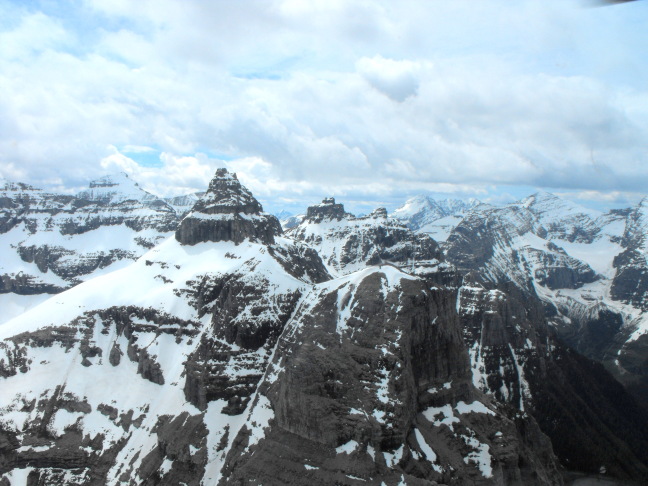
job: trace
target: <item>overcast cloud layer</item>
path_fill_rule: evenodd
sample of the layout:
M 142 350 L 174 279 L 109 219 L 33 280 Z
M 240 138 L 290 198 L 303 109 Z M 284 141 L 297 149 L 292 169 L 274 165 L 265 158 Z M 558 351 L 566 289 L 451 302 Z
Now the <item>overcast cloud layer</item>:
M 550 188 L 587 200 L 625 201 L 648 192 L 648 65 L 646 61 L 648 1 L 589 9 L 584 1 L 300 1 L 107 0 L 0 2 L 0 176 L 44 187 L 78 187 L 107 172 L 125 171 L 148 190 L 164 196 L 204 189 L 217 167 L 227 166 L 273 209 L 304 206 L 330 194 L 349 202 L 364 200 L 371 206 L 427 191 L 496 198 L 516 193 L 516 186 Z

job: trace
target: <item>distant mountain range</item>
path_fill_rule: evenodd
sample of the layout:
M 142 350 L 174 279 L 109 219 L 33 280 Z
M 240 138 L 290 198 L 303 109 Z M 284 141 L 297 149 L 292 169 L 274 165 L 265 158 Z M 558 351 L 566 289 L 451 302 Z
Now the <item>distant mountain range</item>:
M 165 200 L 148 193 L 123 174 L 103 177 L 75 196 L 48 193 L 25 184 L 4 181 L 0 187 L 0 390 L 0 484 L 102 484 L 427 485 L 435 484 L 562 485 L 569 472 L 599 474 L 641 484 L 648 481 L 648 275 L 647 271 L 648 199 L 629 209 L 600 213 L 543 192 L 504 206 L 417 196 L 390 214 L 381 207 L 361 218 L 348 213 L 340 202 L 328 197 L 301 215 L 270 215 L 232 173 L 220 168 L 204 192 Z

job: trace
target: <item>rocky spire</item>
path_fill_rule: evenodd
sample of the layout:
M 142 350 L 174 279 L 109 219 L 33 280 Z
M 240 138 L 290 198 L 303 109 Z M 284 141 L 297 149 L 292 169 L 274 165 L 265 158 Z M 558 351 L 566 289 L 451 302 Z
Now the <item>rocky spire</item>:
M 334 197 L 323 199 L 322 203 L 307 208 L 306 220 L 315 223 L 321 223 L 322 221 L 333 220 L 339 221 L 350 215 L 346 213 L 342 204 L 336 204 Z
M 280 224 L 276 217 L 262 212 L 262 206 L 253 196 L 249 190 L 241 185 L 234 173 L 230 173 L 225 169 L 217 169 L 215 176 L 210 183 L 207 191 L 195 204 L 192 209 L 182 221 L 176 233 L 176 238 L 181 244 L 191 245 L 208 241 L 231 241 L 237 244 L 247 239 L 266 244 L 274 243 L 274 237 L 283 233 Z

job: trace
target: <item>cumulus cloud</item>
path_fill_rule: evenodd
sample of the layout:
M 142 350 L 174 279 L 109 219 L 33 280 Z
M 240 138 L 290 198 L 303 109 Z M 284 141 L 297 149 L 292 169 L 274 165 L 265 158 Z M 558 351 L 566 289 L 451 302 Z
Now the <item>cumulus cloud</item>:
M 82 7 L 64 2 L 66 14 L 0 5 L 10 19 L 0 29 L 0 176 L 43 185 L 54 183 L 77 187 L 106 171 L 124 170 L 150 190 L 165 195 L 203 189 L 216 167 L 228 166 L 263 199 L 307 204 L 327 195 L 343 195 L 350 200 L 392 201 L 420 191 L 483 193 L 485 187 L 538 186 L 593 193 L 645 191 L 648 184 L 645 156 L 648 142 L 648 73 L 640 47 L 648 35 L 631 20 L 648 12 L 648 3 L 638 2 L 609 9 L 576 9 L 577 2 L 453 2 L 297 1 L 207 2 L 84 0 Z M 156 164 L 143 164 L 137 154 L 160 157 Z M 608 41 L 604 55 L 598 49 Z
M 101 159 L 100 165 L 105 173 L 124 172 L 146 189 L 159 196 L 170 196 L 200 191 L 205 189 L 217 168 L 225 167 L 226 163 L 222 160 L 212 159 L 203 154 L 197 154 L 193 156 L 179 156 L 163 152 L 158 155 L 161 163 L 160 167 L 146 167 L 139 164 L 133 159 L 120 151 L 114 145 L 107 148 L 112 153 Z
M 418 63 L 410 61 L 398 61 L 390 59 L 386 59 L 381 56 L 377 56 L 373 58 L 362 58 L 356 63 L 356 67 L 361 76 L 373 87 L 395 101 L 401 102 L 417 93 L 419 83 L 417 77 L 417 71 L 421 68 Z

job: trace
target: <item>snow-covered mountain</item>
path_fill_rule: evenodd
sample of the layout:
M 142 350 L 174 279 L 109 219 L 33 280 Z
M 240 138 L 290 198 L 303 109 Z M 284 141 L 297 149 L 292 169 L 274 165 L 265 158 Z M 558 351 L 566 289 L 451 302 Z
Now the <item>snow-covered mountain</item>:
M 293 228 L 302 222 L 306 214 L 298 214 L 296 215 L 290 212 L 282 210 L 274 214 L 279 220 L 282 227 L 285 232 Z
M 280 222 L 285 232 L 295 227 L 301 223 L 305 217 L 305 214 L 297 214 L 299 215 L 289 216 L 280 220 Z
M 268 484 L 330 484 L 341 481 L 387 482 L 440 480 L 506 482 L 518 477 L 532 485 L 558 482 L 558 472 L 549 446 L 531 418 L 515 417 L 473 388 L 467 355 L 446 293 L 392 266 L 370 266 L 333 280 L 313 249 L 283 237 L 277 219 L 263 213 L 259 204 L 230 173 L 220 169 L 203 198 L 196 204 L 174 235 L 127 267 L 76 286 L 0 327 L 2 342 L 2 471 L 8 481 L 30 480 L 48 484 L 237 484 L 241 481 Z
M 473 209 L 453 230 L 443 248 L 445 256 L 460 269 L 477 273 L 482 281 L 493 285 L 512 284 L 522 291 L 544 301 L 546 317 L 564 341 L 587 356 L 603 363 L 641 400 L 648 400 L 648 375 L 642 365 L 648 354 L 648 317 L 645 306 L 646 281 L 643 277 L 646 265 L 645 253 L 646 225 L 645 200 L 631 210 L 602 213 L 584 208 L 547 193 L 539 193 L 513 204 L 498 208 L 482 206 Z
M 400 221 L 411 229 L 419 232 L 426 233 L 438 241 L 445 241 L 449 233 L 459 222 L 468 211 L 481 203 L 477 200 L 472 198 L 465 201 L 457 199 L 444 199 L 438 200 L 428 196 L 421 195 L 410 198 L 390 215 Z
M 326 198 L 320 204 L 309 207 L 302 222 L 288 231 L 288 235 L 295 240 L 303 242 L 315 249 L 333 275 L 346 275 L 370 265 L 387 263 L 402 267 L 407 267 L 407 272 L 424 265 L 433 267 L 438 266 L 440 254 L 437 243 L 427 235 L 414 233 L 398 221 L 388 217 L 386 210 L 380 207 L 367 216 L 356 217 L 346 212 L 342 204 L 337 204 L 333 198 Z
M 441 248 L 420 226 L 417 233 L 379 209 L 365 217 L 353 217 L 331 198 L 310 207 L 300 223 L 284 234 L 277 218 L 268 214 L 234 175 L 220 168 L 204 193 L 171 231 L 155 225 L 172 206 L 141 194 L 129 181 L 100 180 L 81 197 L 46 195 L 24 185 L 8 190 L 0 220 L 4 233 L 61 239 L 61 224 L 43 224 L 30 214 L 76 214 L 77 206 L 92 208 L 111 224 L 73 234 L 123 227 L 158 231 L 151 247 L 122 261 L 123 266 L 82 281 L 0 326 L 0 484 L 104 484 L 427 485 L 432 484 L 563 485 L 562 468 L 596 474 L 603 467 L 615 477 L 643 481 L 648 478 L 648 427 L 643 410 L 605 368 L 566 347 L 557 335 L 577 320 L 560 306 L 580 293 L 612 285 L 622 270 L 638 276 L 645 261 L 645 203 L 630 211 L 604 215 L 587 212 L 544 194 L 504 207 L 445 208 L 463 217 Z M 642 282 L 636 288 L 620 285 L 613 304 L 637 311 Z M 38 231 L 29 233 L 31 218 L 39 221 Z M 608 303 L 579 297 L 593 306 Z M 115 208 L 123 209 L 119 223 Z
M 184 217 L 192 208 L 195 203 L 204 195 L 204 192 L 197 192 L 179 196 L 170 197 L 162 199 L 171 207 L 172 207 L 180 219 Z
M 44 295 L 58 293 L 79 283 L 130 263 L 171 234 L 177 226 L 179 219 L 175 211 L 162 200 L 142 189 L 124 174 L 116 174 L 91 182 L 89 188 L 75 196 L 48 193 L 25 184 L 5 182 L 0 188 L 0 246 L 3 256 L 0 262 L 0 300 L 8 309 L 1 319 L 3 321 L 44 299 Z

